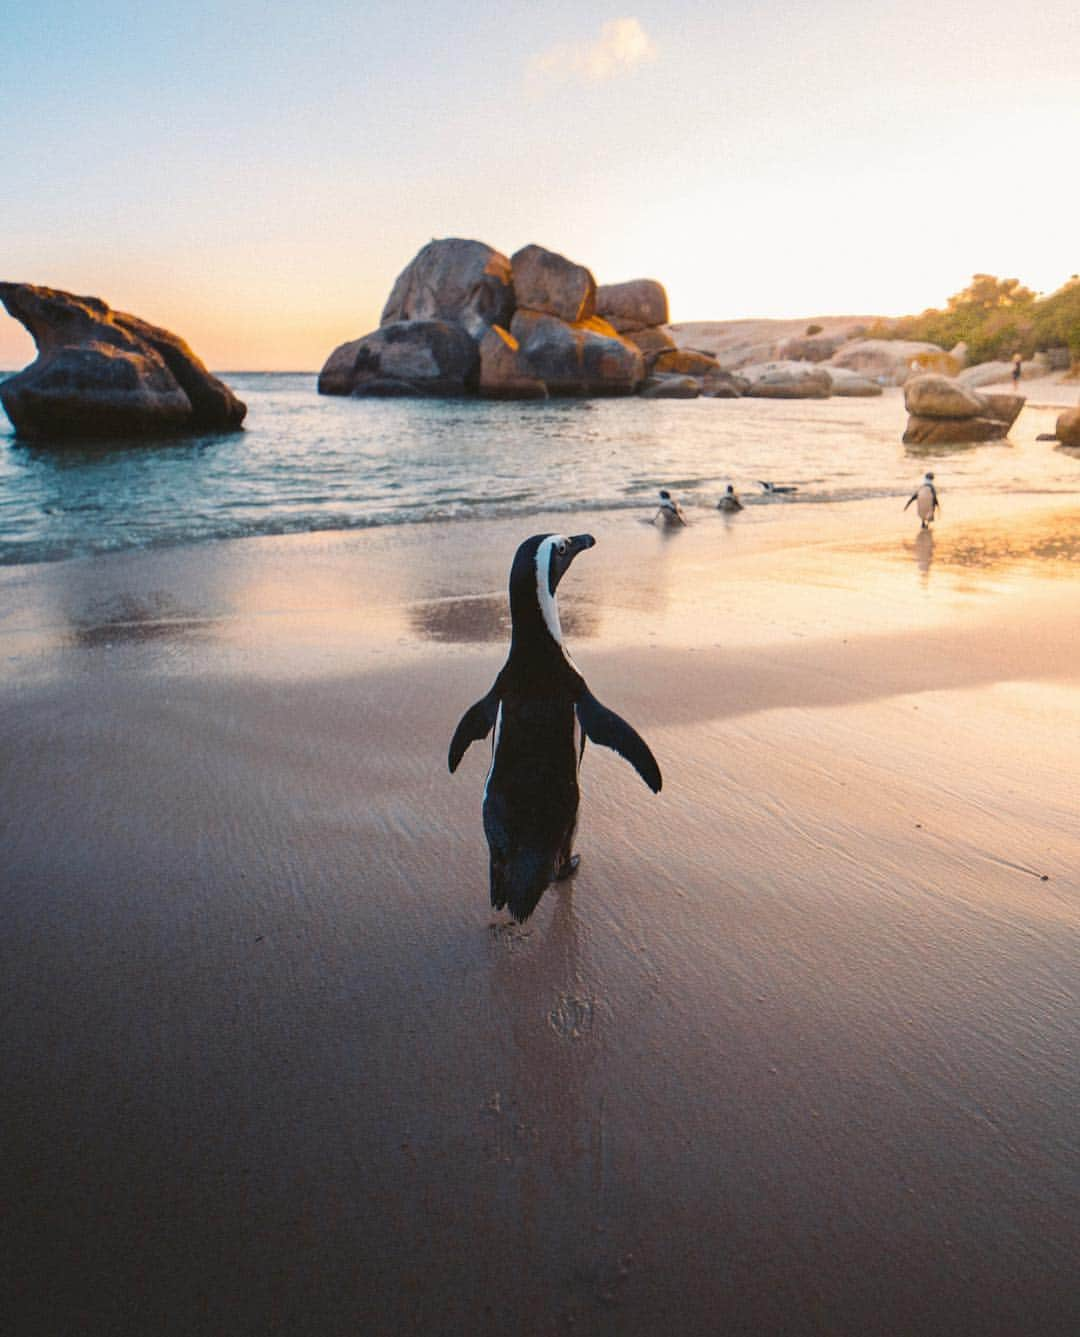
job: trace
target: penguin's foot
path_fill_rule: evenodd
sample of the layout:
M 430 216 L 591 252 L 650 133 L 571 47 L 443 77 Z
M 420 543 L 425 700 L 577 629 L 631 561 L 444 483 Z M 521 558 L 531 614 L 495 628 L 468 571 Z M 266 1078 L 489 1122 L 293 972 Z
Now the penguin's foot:
M 554 877 L 556 881 L 560 881 L 565 880 L 572 876 L 578 869 L 581 860 L 580 855 L 574 854 L 566 859 L 556 866 Z

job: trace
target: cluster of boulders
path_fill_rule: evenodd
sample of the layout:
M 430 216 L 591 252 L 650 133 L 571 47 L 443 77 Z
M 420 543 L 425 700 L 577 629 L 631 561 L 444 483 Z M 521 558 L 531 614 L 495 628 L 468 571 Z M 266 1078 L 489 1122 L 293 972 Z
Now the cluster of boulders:
M 737 396 L 744 382 L 723 372 L 712 355 L 678 347 L 667 328 L 668 304 L 664 286 L 652 278 L 599 286 L 588 268 L 541 246 L 530 243 L 508 258 L 481 241 L 447 238 L 426 244 L 399 276 L 384 307 L 379 329 L 334 349 L 319 375 L 320 393 L 359 396 L 418 395 L 475 395 L 496 399 L 641 394 L 648 397 Z
M 28 329 L 38 349 L 36 360 L 21 372 L 0 382 L 0 401 L 19 435 L 29 438 L 121 437 L 235 429 L 242 423 L 247 408 L 223 382 L 212 376 L 183 340 L 166 330 L 110 308 L 100 299 L 27 284 L 0 283 L 0 299 L 10 314 Z
M 902 440 L 907 444 L 932 445 L 982 442 L 1004 438 L 1026 402 L 1023 396 L 1008 394 L 989 394 L 966 386 L 956 379 L 932 373 L 913 376 L 905 385 L 905 405 L 910 417 Z

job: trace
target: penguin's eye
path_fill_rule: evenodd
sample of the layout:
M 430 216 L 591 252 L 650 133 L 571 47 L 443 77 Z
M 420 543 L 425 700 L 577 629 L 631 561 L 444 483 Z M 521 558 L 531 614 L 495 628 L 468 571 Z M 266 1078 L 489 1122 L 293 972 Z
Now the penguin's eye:
M 567 548 L 567 543 L 564 541 L 559 541 L 556 546 L 556 550 L 559 555 L 565 555 Z

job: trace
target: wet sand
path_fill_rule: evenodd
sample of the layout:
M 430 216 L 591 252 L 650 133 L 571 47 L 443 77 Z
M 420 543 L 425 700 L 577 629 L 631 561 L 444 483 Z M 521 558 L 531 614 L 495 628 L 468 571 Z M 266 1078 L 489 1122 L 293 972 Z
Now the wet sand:
M 488 750 L 475 746 L 451 778 L 445 748 L 461 711 L 486 690 L 505 653 L 504 578 L 522 528 L 501 522 L 250 542 L 0 571 L 0 803 L 3 855 L 0 1078 L 5 1094 L 3 1269 L 10 1331 L 21 1334 L 658 1334 L 1073 1334 L 1080 1330 L 1080 1020 L 1076 722 L 1080 691 L 1080 508 L 1060 498 L 1028 499 L 1003 525 L 999 503 L 957 497 L 930 538 L 891 502 L 828 507 L 764 506 L 665 535 L 625 513 L 587 517 L 599 546 L 576 561 L 561 590 L 566 637 L 595 694 L 639 727 L 665 770 L 657 798 L 612 753 L 586 752 L 577 880 L 550 892 L 522 929 L 489 912 L 479 807 Z

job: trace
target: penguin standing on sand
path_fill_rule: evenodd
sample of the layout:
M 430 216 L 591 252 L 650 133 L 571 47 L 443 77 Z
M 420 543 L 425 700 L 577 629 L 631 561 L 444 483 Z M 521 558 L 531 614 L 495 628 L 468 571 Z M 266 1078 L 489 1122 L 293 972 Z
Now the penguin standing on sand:
M 725 493 L 717 504 L 717 509 L 726 512 L 732 513 L 740 511 L 745 508 L 739 499 L 732 484 L 728 484 Z
M 904 508 L 905 512 L 912 502 L 916 503 L 917 512 L 922 522 L 921 529 L 927 529 L 935 517 L 935 513 L 941 509 L 934 483 L 934 476 L 933 472 L 927 472 L 922 482 L 906 503 Z
M 449 744 L 448 765 L 453 774 L 469 745 L 494 731 L 492 759 L 484 790 L 483 822 L 490 853 L 490 891 L 493 908 L 507 908 L 519 923 L 529 918 L 550 882 L 571 876 L 580 859 L 572 851 L 579 801 L 578 773 L 586 738 L 613 749 L 630 762 L 653 792 L 661 790 L 662 774 L 648 746 L 628 723 L 602 705 L 591 693 L 564 646 L 555 595 L 558 584 L 577 554 L 595 545 L 589 536 L 535 535 L 519 546 L 511 568 L 509 585 L 512 632 L 509 656 L 488 694 L 465 712 Z
M 659 507 L 653 518 L 654 523 L 659 516 L 666 525 L 686 525 L 687 521 L 679 504 L 666 489 L 661 489 L 659 493 Z

